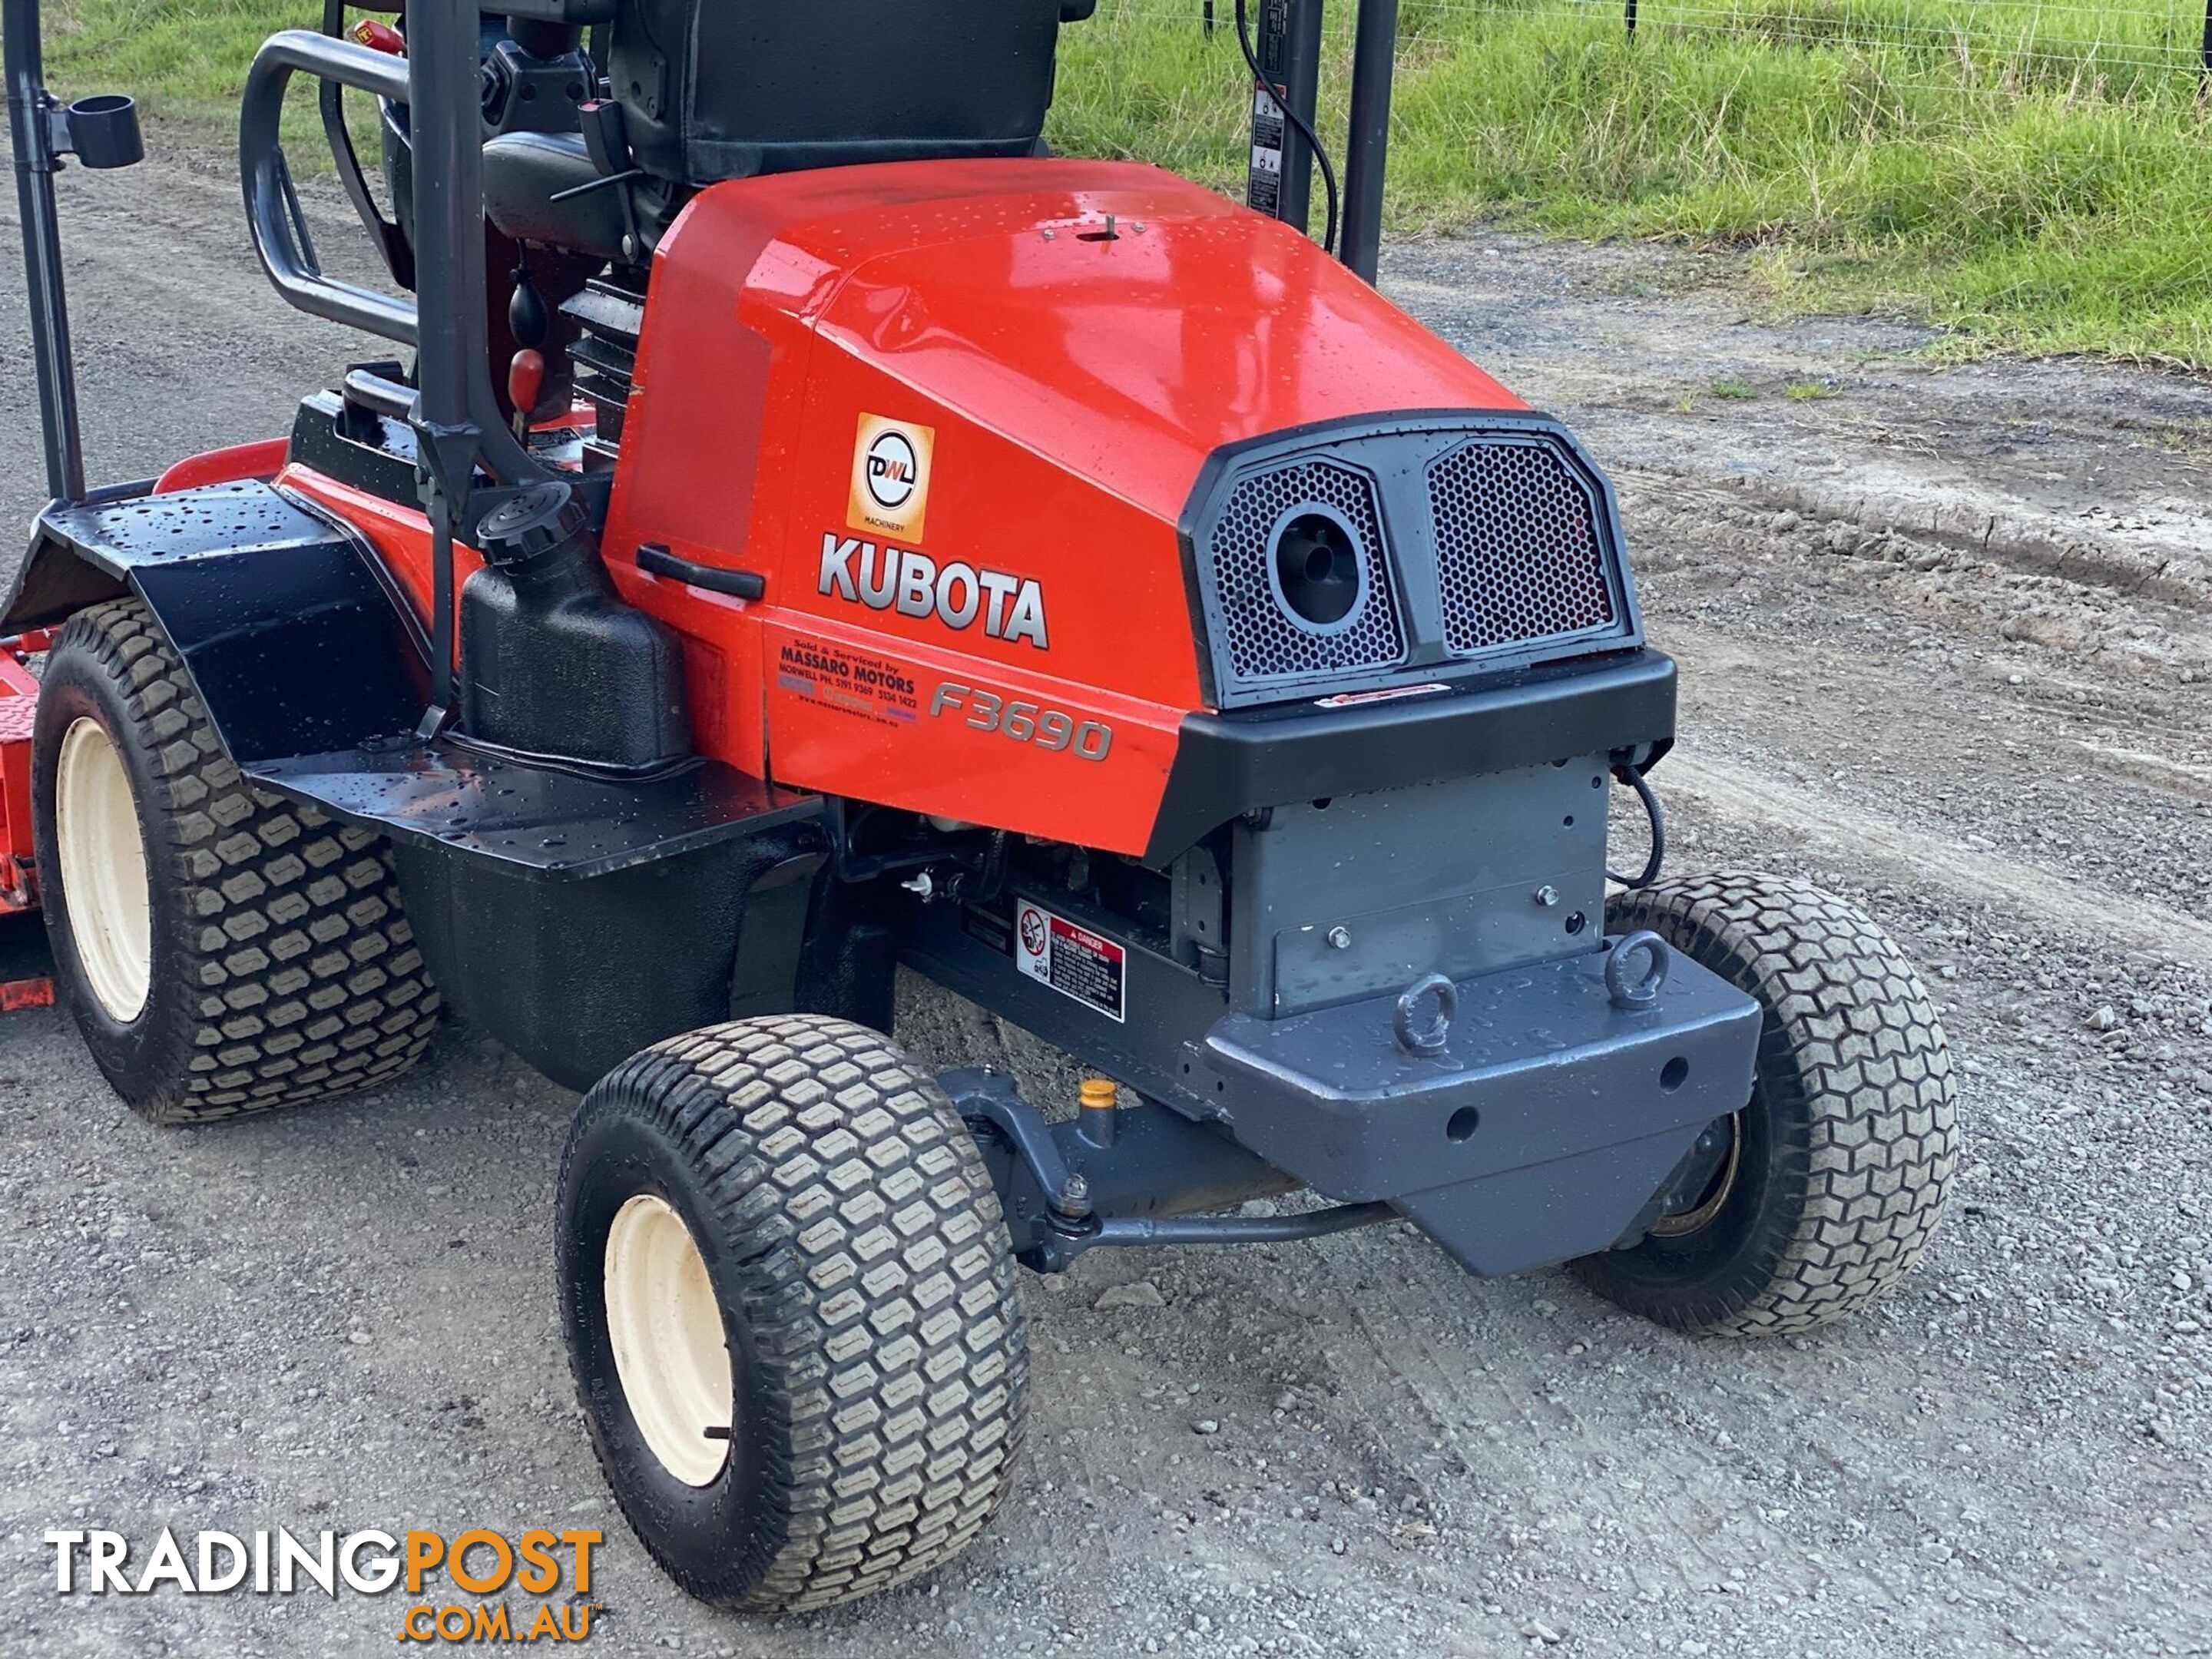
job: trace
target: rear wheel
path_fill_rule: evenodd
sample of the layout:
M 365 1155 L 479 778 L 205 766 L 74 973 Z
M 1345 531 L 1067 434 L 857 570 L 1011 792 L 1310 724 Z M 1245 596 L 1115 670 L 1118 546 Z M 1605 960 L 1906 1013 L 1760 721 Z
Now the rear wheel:
M 1701 1334 L 1746 1335 L 1800 1333 L 1851 1313 L 1883 1295 L 1915 1265 L 1938 1222 L 1957 1158 L 1960 1131 L 1947 1037 L 1917 973 L 1880 927 L 1856 908 L 1803 884 L 1726 873 L 1670 880 L 1617 898 L 1608 908 L 1610 932 L 1650 931 L 1758 1000 L 1764 1010 L 1753 1095 L 1746 1109 L 1708 1130 L 1695 1191 L 1683 1191 L 1638 1245 L 1578 1260 L 1574 1271 L 1600 1295 L 1662 1323 Z
M 181 662 L 141 604 L 122 599 L 82 611 L 58 635 L 42 677 L 33 755 L 34 837 L 58 985 L 102 1073 L 134 1110 L 156 1123 L 198 1122 L 298 1103 L 388 1083 L 415 1063 L 434 1030 L 440 1005 L 412 939 L 380 839 L 253 791 L 226 757 Z
M 653 1557 L 688 1593 L 722 1607 L 763 1613 L 817 1608 L 889 1587 L 944 1564 L 980 1534 L 1007 1489 L 1023 1423 L 1028 1354 L 1009 1239 L 981 1158 L 945 1094 L 884 1036 L 844 1021 L 794 1015 L 734 1022 L 671 1040 L 633 1057 L 594 1088 L 580 1107 L 562 1163 L 556 1243 L 570 1361 L 596 1453 L 626 1517 Z

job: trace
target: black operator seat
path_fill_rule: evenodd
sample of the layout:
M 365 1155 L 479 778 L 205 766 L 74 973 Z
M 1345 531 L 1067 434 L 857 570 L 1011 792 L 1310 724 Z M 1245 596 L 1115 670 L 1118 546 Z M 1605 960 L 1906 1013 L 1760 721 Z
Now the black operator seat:
M 620 0 L 605 35 L 607 76 L 637 180 L 630 201 L 650 241 L 693 190 L 729 179 L 865 162 L 1040 155 L 1045 118 L 1052 99 L 1059 26 L 1090 15 L 1097 0 Z M 507 235 L 633 264 L 621 246 L 626 225 L 622 187 L 574 191 L 604 176 L 580 136 L 515 132 L 493 139 L 484 149 L 487 212 Z

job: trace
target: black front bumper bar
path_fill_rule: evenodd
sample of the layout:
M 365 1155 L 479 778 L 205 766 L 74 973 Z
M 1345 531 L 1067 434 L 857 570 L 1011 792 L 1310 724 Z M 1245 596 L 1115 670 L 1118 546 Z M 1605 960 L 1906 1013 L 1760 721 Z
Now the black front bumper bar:
M 1273 1022 L 1233 1014 L 1217 1024 L 1199 1047 L 1222 1121 L 1237 1141 L 1326 1196 L 1351 1203 L 1386 1199 L 1474 1272 L 1489 1276 L 1558 1261 L 1612 1247 L 1634 1223 L 1708 1124 L 1748 1102 L 1761 1012 L 1755 1000 L 1679 955 L 1650 1006 L 1620 1007 L 1607 988 L 1601 952 L 1465 981 L 1444 1045 L 1432 1055 L 1410 1053 L 1394 1031 L 1395 999 L 1379 999 Z

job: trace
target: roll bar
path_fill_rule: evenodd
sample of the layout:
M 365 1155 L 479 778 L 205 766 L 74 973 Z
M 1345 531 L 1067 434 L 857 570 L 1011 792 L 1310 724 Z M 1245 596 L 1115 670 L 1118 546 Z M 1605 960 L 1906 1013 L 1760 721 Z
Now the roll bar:
M 1266 0 L 1258 7 L 1258 40 L 1243 40 L 1258 86 L 1247 204 L 1304 232 L 1310 228 L 1310 165 L 1318 158 L 1326 175 L 1328 163 L 1312 136 L 1321 68 L 1323 0 Z M 1338 258 L 1370 284 L 1376 279 L 1400 0 L 1357 0 L 1349 125 L 1340 203 L 1329 179 Z M 1237 27 L 1243 37 L 1251 16 L 1246 0 L 1236 0 Z
M 240 164 L 249 228 L 263 265 L 286 301 L 310 313 L 416 348 L 422 365 L 413 415 L 440 517 L 456 531 L 467 513 L 477 461 L 506 483 L 537 482 L 549 476 L 506 427 L 491 386 L 484 338 L 481 156 L 477 82 L 480 7 L 471 0 L 415 0 L 410 58 L 404 61 L 308 31 L 284 31 L 263 46 L 247 80 L 241 115 Z M 49 494 L 68 502 L 87 499 L 78 396 L 67 311 L 54 179 L 70 155 L 88 167 L 126 167 L 143 156 L 131 100 L 106 95 L 61 106 L 44 84 L 40 0 L 0 0 L 0 73 L 4 73 Z M 283 154 L 278 128 L 286 87 L 301 71 L 412 106 L 419 161 L 416 230 L 421 306 L 332 278 L 321 271 Z M 579 0 L 534 0 L 550 10 Z M 578 9 L 596 9 L 611 0 L 580 0 Z
M 1359 0 L 1356 27 L 1340 256 L 1344 264 L 1371 285 L 1377 275 L 1400 0 Z

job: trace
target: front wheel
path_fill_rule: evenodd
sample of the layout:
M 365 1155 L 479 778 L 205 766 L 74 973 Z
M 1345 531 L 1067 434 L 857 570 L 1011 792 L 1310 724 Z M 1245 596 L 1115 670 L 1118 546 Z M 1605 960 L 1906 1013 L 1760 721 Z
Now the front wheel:
M 1958 1156 L 1959 1127 L 1948 1039 L 1918 974 L 1880 927 L 1857 909 L 1808 885 L 1753 875 L 1726 873 L 1670 880 L 1617 898 L 1608 908 L 1610 932 L 1649 931 L 1757 999 L 1764 1011 L 1752 1098 L 1744 1109 L 1714 1127 L 1698 1191 L 1680 1193 L 1639 1243 L 1577 1260 L 1573 1269 L 1595 1291 L 1629 1310 L 1693 1334 L 1746 1335 L 1798 1334 L 1860 1310 L 1891 1289 L 1917 1261 L 1940 1218 Z
M 1009 1238 L 981 1157 L 945 1094 L 884 1036 L 844 1021 L 796 1015 L 734 1022 L 669 1040 L 625 1061 L 591 1091 L 579 1109 L 562 1163 L 556 1238 L 564 1323 L 573 1371 L 598 1458 L 627 1518 L 649 1552 L 684 1589 L 709 1603 L 752 1613 L 809 1610 L 883 1589 L 945 1563 L 980 1534 L 1007 1489 L 1023 1423 L 1028 1353 Z

